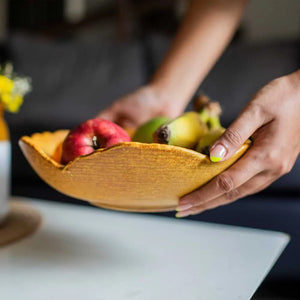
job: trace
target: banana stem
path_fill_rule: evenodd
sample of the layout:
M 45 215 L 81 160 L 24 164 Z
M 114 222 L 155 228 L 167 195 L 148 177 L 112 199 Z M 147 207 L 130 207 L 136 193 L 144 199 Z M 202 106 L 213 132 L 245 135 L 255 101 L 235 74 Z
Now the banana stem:
M 210 128 L 208 129 L 215 129 L 222 128 L 220 121 L 220 116 L 222 112 L 221 108 L 218 102 L 212 102 L 208 97 L 204 95 L 200 95 L 199 97 L 195 99 L 194 104 L 194 110 L 198 111 L 200 115 L 201 120 Z
M 209 97 L 205 95 L 199 95 L 194 101 L 193 105 L 194 107 L 194 111 L 200 112 L 204 110 L 211 101 Z
M 210 129 L 215 129 L 222 128 L 219 117 L 209 117 L 208 121 L 207 122 L 208 125 Z
M 170 126 L 164 125 L 157 129 L 157 130 L 154 135 L 154 142 L 162 144 L 168 144 L 170 139 L 171 133 L 171 131 L 169 127 Z
M 205 109 L 204 109 L 199 112 L 200 118 L 203 122 L 207 124 L 209 120 L 210 116 L 208 111 Z

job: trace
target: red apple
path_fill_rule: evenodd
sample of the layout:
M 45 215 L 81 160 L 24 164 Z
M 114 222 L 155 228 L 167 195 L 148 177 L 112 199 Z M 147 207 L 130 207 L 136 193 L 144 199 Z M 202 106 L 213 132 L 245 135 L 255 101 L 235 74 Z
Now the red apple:
M 77 156 L 84 155 L 91 153 L 100 148 L 106 148 L 118 143 L 123 142 L 127 142 L 132 141 L 126 131 L 116 124 L 110 121 L 96 118 L 88 120 L 77 127 L 70 131 L 63 143 L 62 148 L 62 155 L 61 162 L 65 164 L 75 159 Z

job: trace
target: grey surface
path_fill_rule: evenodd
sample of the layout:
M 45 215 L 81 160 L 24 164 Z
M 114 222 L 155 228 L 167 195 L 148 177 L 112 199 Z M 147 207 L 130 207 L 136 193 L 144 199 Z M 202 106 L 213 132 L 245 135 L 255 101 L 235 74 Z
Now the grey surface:
M 290 281 L 299 286 L 300 278 L 300 226 L 300 196 L 296 197 L 280 196 L 268 196 L 260 194 L 243 198 L 231 204 L 223 206 L 210 210 L 198 215 L 190 216 L 189 219 L 205 222 L 214 222 L 224 224 L 257 228 L 261 229 L 285 232 L 291 236 L 291 241 L 279 261 L 272 270 L 268 276 L 269 282 L 279 282 Z M 294 290 L 300 298 L 300 292 L 298 288 Z
M 4 249 L 0 253 L 0 270 L 1 296 L 7 299 L 63 299 L 99 299 L 103 300 L 128 299 L 190 299 L 220 300 L 227 299 L 249 299 L 277 259 L 289 240 L 288 236 L 282 233 L 180 220 L 174 220 L 138 214 L 121 213 L 61 204 L 56 204 L 37 201 L 28 202 L 44 215 L 43 227 L 33 237 Z

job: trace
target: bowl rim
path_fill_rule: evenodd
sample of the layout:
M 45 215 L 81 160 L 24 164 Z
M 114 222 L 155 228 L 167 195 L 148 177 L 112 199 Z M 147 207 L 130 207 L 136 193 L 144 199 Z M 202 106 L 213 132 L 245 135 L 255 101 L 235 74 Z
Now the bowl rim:
M 19 146 L 21 142 L 23 142 L 30 146 L 37 152 L 46 160 L 62 171 L 69 169 L 72 166 L 77 163 L 77 161 L 98 155 L 101 153 L 108 152 L 114 149 L 119 148 L 124 148 L 147 149 L 152 149 L 160 151 L 170 151 L 180 153 L 184 153 L 195 157 L 196 159 L 213 163 L 210 159 L 208 155 L 198 152 L 195 150 L 172 145 L 163 144 L 155 143 L 144 143 L 131 141 L 118 143 L 106 148 L 101 148 L 94 151 L 88 154 L 78 156 L 73 160 L 66 164 L 62 164 L 56 161 L 50 156 L 39 146 L 33 141 L 35 135 L 51 134 L 55 134 L 59 132 L 66 131 L 66 132 L 70 130 L 66 129 L 60 129 L 62 130 L 48 131 L 38 132 L 28 135 L 22 136 L 19 140 Z M 245 146 L 248 147 L 251 145 L 251 141 L 248 139 L 236 152 L 242 150 Z
M 19 140 L 19 146 L 21 142 L 25 143 L 31 147 L 37 152 L 46 160 L 50 162 L 60 169 L 63 170 L 67 169 L 80 160 L 97 155 L 100 153 L 108 152 L 116 148 L 154 149 L 160 151 L 174 151 L 179 153 L 183 153 L 197 157 L 197 159 L 210 161 L 208 155 L 203 154 L 194 150 L 172 145 L 161 144 L 157 143 L 144 143 L 131 141 L 129 142 L 124 142 L 118 143 L 106 148 L 101 148 L 94 151 L 88 154 L 78 156 L 73 160 L 66 164 L 62 164 L 56 161 L 50 156 L 39 146 L 33 140 L 34 136 L 37 135 L 49 134 L 54 134 L 58 132 L 65 131 L 63 130 L 58 130 L 54 131 L 37 132 L 30 135 L 26 135 L 22 136 Z

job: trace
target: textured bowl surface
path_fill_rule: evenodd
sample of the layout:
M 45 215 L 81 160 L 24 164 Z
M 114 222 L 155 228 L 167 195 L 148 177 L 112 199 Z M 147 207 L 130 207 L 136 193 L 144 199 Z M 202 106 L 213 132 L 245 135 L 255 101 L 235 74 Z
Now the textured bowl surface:
M 234 163 L 249 148 L 249 143 L 244 144 L 231 158 L 224 162 L 212 163 L 208 157 L 194 151 L 178 147 L 158 144 L 146 144 L 134 142 L 121 143 L 105 149 L 100 149 L 88 155 L 79 157 L 66 165 L 62 165 L 54 159 L 55 153 L 68 133 L 67 129 L 54 132 L 35 133 L 31 136 L 25 136 L 20 139 L 19 144 L 27 160 L 38 175 L 47 183 L 59 192 L 78 199 L 84 200 L 101 207 L 118 210 L 144 212 L 154 212 L 174 210 L 178 203 L 179 198 L 203 185 Z

